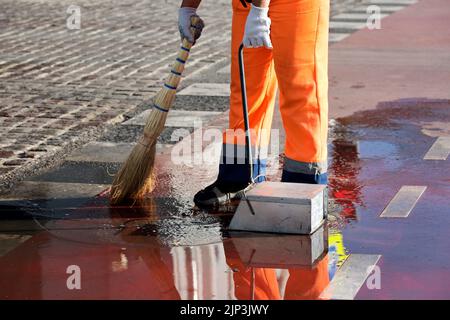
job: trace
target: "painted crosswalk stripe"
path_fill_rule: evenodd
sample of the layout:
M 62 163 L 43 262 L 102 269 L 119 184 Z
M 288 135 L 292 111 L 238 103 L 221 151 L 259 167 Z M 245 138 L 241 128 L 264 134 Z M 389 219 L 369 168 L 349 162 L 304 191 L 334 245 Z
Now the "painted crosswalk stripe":
M 410 213 L 414 208 L 416 204 L 422 195 L 425 191 L 427 187 L 425 186 L 402 186 L 401 188 L 394 197 L 389 203 L 383 211 L 380 216 L 386 218 L 404 218 L 408 217 Z
M 366 22 L 371 15 L 367 13 L 343 13 L 332 17 L 330 21 L 351 22 Z M 389 15 L 387 14 L 380 14 L 380 18 L 384 18 L 385 17 Z
M 31 238 L 31 236 L 29 235 L 6 234 L 0 234 L 0 257 L 4 256 L 6 254 L 11 251 L 24 242 Z
M 446 160 L 448 157 L 450 153 L 450 136 L 446 137 L 438 137 L 434 143 L 425 155 L 423 159 L 426 160 Z
M 165 125 L 167 127 L 197 127 L 201 125 L 204 125 L 218 115 L 222 114 L 222 112 L 208 111 L 199 111 L 177 110 L 171 110 L 168 114 L 167 119 Z M 145 125 L 146 120 L 151 110 L 147 110 L 132 118 L 123 123 L 123 125 Z
M 352 33 L 363 28 L 367 27 L 367 20 L 372 17 L 373 12 L 369 11 L 369 5 L 375 5 L 379 10 L 380 18 L 382 19 L 386 17 L 390 14 L 402 9 L 409 5 L 418 2 L 415 0 L 370 0 L 364 2 L 362 5 L 355 7 L 349 11 L 343 12 L 330 18 L 329 28 L 330 32 L 329 38 L 329 42 L 332 43 L 338 42 L 348 37 Z
M 86 162 L 99 162 L 108 163 L 119 162 L 121 163 L 125 161 L 128 155 L 136 144 L 132 143 L 124 143 L 102 142 L 92 142 L 87 144 L 80 149 L 73 152 L 66 158 L 67 161 Z
M 383 14 L 386 13 L 393 13 L 397 11 L 401 10 L 405 8 L 405 6 L 396 6 L 378 5 L 379 11 L 379 12 Z M 361 7 L 356 7 L 348 11 L 347 13 L 367 13 L 367 6 L 359 6 Z
M 232 66 L 228 65 L 222 68 L 217 71 L 218 74 L 230 74 L 231 67 Z
M 121 163 L 125 162 L 129 154 L 136 144 L 137 143 L 121 143 L 107 142 L 96 141 L 87 144 L 80 149 L 73 152 L 65 159 L 66 161 L 83 162 L 115 163 Z M 156 148 L 157 152 L 162 150 L 168 145 L 166 144 L 157 143 Z
M 347 300 L 353 300 L 366 281 L 367 277 L 371 274 L 374 268 L 381 257 L 381 255 L 351 254 L 336 273 L 326 289 L 322 293 L 320 297 L 322 299 Z
M 417 3 L 417 0 L 369 0 L 364 2 L 371 5 L 378 5 L 395 6 L 402 5 L 407 6 L 412 4 Z
M 329 42 L 331 43 L 338 42 L 350 36 L 350 33 L 330 33 L 329 36 Z
M 193 111 L 177 110 L 173 110 L 176 112 L 169 113 L 166 123 L 166 126 L 171 127 L 197 127 L 201 125 L 205 125 L 208 121 L 221 114 L 223 112 L 207 111 Z
M 347 33 L 355 31 L 366 27 L 366 23 L 364 22 L 348 22 L 334 21 L 330 21 L 329 26 L 330 32 L 335 33 Z
M 2 196 L 3 199 L 12 200 L 20 200 L 49 199 L 47 200 L 56 199 L 65 199 L 74 198 L 93 197 L 109 187 L 109 185 L 101 184 L 68 183 L 40 181 L 23 181 L 17 185 L 11 193 Z
M 194 83 L 179 92 L 178 95 L 183 95 L 206 96 L 223 96 L 228 97 L 230 94 L 230 83 Z

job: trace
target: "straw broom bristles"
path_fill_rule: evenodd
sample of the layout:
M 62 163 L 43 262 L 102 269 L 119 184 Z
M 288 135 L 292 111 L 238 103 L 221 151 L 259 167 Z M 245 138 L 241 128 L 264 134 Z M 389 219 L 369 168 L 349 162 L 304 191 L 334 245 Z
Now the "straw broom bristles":
M 163 130 L 169 110 L 173 104 L 177 87 L 180 81 L 182 72 L 184 71 L 184 65 L 188 58 L 192 43 L 183 38 L 182 46 L 170 74 L 163 87 L 156 95 L 153 101 L 153 107 L 150 112 L 145 126 L 143 135 L 131 152 L 128 158 L 116 175 L 110 190 L 110 200 L 111 204 L 118 204 L 123 202 L 128 199 L 141 199 L 155 188 L 155 179 L 154 168 L 157 139 Z M 198 37 L 203 26 L 201 20 L 194 15 L 191 19 L 191 23 L 198 28 L 191 28 L 195 39 Z

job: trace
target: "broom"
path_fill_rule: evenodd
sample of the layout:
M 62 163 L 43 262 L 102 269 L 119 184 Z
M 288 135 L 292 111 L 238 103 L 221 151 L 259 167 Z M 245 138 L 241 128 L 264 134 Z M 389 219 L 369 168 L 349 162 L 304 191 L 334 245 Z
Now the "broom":
M 166 120 L 168 112 L 174 101 L 176 90 L 181 78 L 185 63 L 189 56 L 189 52 L 193 44 L 186 39 L 183 39 L 181 48 L 169 75 L 163 87 L 156 95 L 153 100 L 153 106 L 147 119 L 143 134 L 140 138 L 127 159 L 118 172 L 115 177 L 110 190 L 110 203 L 114 205 L 121 203 L 128 199 L 141 199 L 153 190 L 155 185 L 154 165 L 155 161 L 156 147 L 157 139 L 163 130 Z M 191 30 L 196 40 L 200 35 L 203 24 L 199 17 L 192 15 L 191 20 Z

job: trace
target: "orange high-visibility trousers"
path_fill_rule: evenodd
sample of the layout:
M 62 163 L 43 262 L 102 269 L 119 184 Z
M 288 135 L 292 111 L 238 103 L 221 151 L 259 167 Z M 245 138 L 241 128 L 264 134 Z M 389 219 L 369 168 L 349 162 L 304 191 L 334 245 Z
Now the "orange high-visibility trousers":
M 227 264 L 233 271 L 233 277 L 235 289 L 234 293 L 237 299 L 274 300 L 278 300 L 282 299 L 289 300 L 308 300 L 319 299 L 322 292 L 328 285 L 330 281 L 328 269 L 328 254 L 324 255 L 312 268 L 306 267 L 293 267 L 289 268 L 289 276 L 285 288 L 283 297 L 281 296 L 280 287 L 276 273 L 276 269 L 268 267 L 253 267 L 245 264 L 241 259 L 232 241 L 224 241 L 224 246 Z M 250 293 L 253 293 L 253 298 Z
M 244 263 L 239 255 L 233 242 L 229 240 L 223 242 L 227 264 L 232 271 L 233 269 L 234 291 L 235 297 L 239 300 L 280 300 L 281 298 L 276 274 L 276 270 L 272 268 L 252 267 Z
M 315 300 L 320 298 L 320 295 L 328 285 L 330 281 L 328 267 L 328 255 L 326 255 L 311 269 L 303 268 L 289 268 L 289 278 L 285 290 L 284 300 Z
M 329 0 L 270 0 L 269 15 L 272 21 L 271 30 L 272 50 L 264 48 L 252 48 L 244 49 L 244 56 L 250 124 L 254 157 L 254 176 L 265 176 L 265 156 L 268 145 L 277 90 L 279 88 L 279 103 L 284 127 L 286 132 L 285 157 L 282 180 L 289 182 L 326 183 L 327 159 L 328 100 L 328 40 Z M 218 179 L 227 182 L 240 182 L 248 180 L 249 168 L 240 158 L 245 157 L 244 127 L 238 61 L 238 49 L 243 38 L 245 24 L 249 8 L 245 8 L 239 0 L 233 0 L 231 79 L 231 86 L 229 128 L 224 134 L 224 144 Z

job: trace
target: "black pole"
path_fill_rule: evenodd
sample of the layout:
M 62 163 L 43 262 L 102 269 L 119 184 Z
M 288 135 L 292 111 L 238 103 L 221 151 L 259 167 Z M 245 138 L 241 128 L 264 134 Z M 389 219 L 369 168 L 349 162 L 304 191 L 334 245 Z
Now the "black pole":
M 249 183 L 253 183 L 253 167 L 251 141 L 251 136 L 249 123 L 248 110 L 247 98 L 245 77 L 243 52 L 244 46 L 242 43 L 239 48 L 239 65 L 240 79 L 242 99 L 243 112 L 243 116 L 245 129 L 245 135 L 246 159 L 250 167 L 250 172 Z

